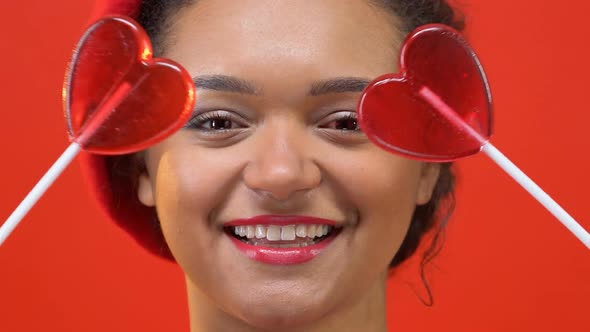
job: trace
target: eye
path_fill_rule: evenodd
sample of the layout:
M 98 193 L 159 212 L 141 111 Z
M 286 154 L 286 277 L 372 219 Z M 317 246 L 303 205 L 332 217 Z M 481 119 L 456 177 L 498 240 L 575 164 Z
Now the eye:
M 214 110 L 216 111 L 203 112 L 192 117 L 185 126 L 184 128 L 205 131 L 213 133 L 218 132 L 224 132 L 230 130 L 246 128 L 247 126 L 244 119 L 235 113 L 223 110 Z
M 356 112 L 344 111 L 332 113 L 324 120 L 320 126 L 320 128 L 324 128 L 329 129 L 349 132 L 357 132 L 361 131 Z

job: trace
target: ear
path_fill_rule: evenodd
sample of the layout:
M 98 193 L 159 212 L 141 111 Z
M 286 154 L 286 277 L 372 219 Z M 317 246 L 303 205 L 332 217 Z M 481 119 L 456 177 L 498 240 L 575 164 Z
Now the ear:
M 154 192 L 151 179 L 147 172 L 142 172 L 139 177 L 137 192 L 138 198 L 141 203 L 149 207 L 154 207 L 155 205 Z
M 433 191 L 439 178 L 440 174 L 441 165 L 437 163 L 423 163 L 422 168 L 421 175 L 419 181 L 416 200 L 416 205 L 422 205 L 427 204 L 430 200 L 432 196 Z

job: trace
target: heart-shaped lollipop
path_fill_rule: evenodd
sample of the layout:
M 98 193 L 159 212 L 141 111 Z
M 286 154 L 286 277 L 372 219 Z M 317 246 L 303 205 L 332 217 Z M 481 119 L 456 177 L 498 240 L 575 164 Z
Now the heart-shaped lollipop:
M 152 58 L 152 47 L 148 37 L 138 24 L 128 18 L 112 16 L 102 19 L 89 28 L 82 38 L 76 51 L 66 78 L 64 90 L 64 103 L 69 133 L 72 140 L 80 144 L 86 151 L 103 154 L 119 154 L 137 151 L 156 143 L 182 127 L 190 115 L 195 101 L 194 85 L 190 76 L 181 66 L 168 59 Z
M 418 160 L 434 162 L 446 162 L 469 156 L 482 151 L 486 154 L 533 196 L 590 249 L 590 234 L 532 180 L 489 142 L 492 131 L 492 101 L 490 88 L 483 68 L 474 51 L 458 31 L 443 25 L 433 24 L 420 27 L 407 38 L 401 50 L 399 74 L 389 74 L 379 77 L 366 88 L 358 105 L 359 123 L 372 142 L 388 151 Z
M 492 108 L 491 95 L 487 79 L 477 56 L 458 32 L 447 26 L 434 24 L 424 26 L 414 32 L 407 38 L 401 51 L 400 59 L 399 74 L 388 74 L 380 77 L 367 87 L 359 103 L 359 119 L 361 126 L 374 143 L 390 151 L 403 154 L 408 157 L 428 161 L 449 161 L 478 153 L 491 134 L 492 122 Z M 440 98 L 480 136 L 477 140 L 448 119 L 427 100 L 421 96 L 421 90 L 425 87 Z
M 124 154 L 144 149 L 164 139 L 182 127 L 191 115 L 196 96 L 194 83 L 186 70 L 171 60 L 152 58 L 151 42 L 143 29 L 134 21 L 126 17 L 111 16 L 100 20 L 92 25 L 82 37 L 66 75 L 63 97 L 71 144 L 52 166 L 0 228 L 0 246 L 33 206 L 81 150 L 102 154 Z

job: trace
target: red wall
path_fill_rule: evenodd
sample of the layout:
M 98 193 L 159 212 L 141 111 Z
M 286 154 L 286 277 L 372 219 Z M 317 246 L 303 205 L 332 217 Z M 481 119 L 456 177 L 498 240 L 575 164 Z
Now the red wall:
M 392 282 L 389 313 L 395 331 L 587 331 L 590 290 L 590 252 L 508 176 L 483 155 L 460 162 L 460 181 L 457 211 L 449 226 L 445 248 L 428 272 L 435 299 L 435 307 L 424 307 L 409 284 L 420 294 L 424 294 L 415 262 L 409 262 Z M 85 192 L 77 166 L 69 167 L 0 250 L 0 331 L 189 331 L 182 273 L 177 267 L 151 257 L 101 217 Z M 492 141 L 590 229 L 590 207 L 587 190 L 590 185 L 589 91 L 590 61 L 588 14 L 590 4 L 584 0 L 556 1 L 462 0 L 469 24 L 468 33 L 490 76 L 496 104 L 496 131 Z M 6 218 L 68 143 L 61 111 L 60 90 L 65 65 L 91 8 L 91 0 L 33 0 L 0 2 L 0 110 L 1 191 L 0 220 Z

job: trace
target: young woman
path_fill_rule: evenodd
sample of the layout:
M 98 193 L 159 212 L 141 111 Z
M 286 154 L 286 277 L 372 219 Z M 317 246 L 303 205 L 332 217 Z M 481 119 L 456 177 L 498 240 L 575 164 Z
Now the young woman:
M 177 262 L 186 274 L 192 331 L 386 331 L 385 296 L 387 273 L 414 253 L 424 234 L 440 224 L 436 217 L 441 203 L 451 198 L 454 178 L 449 164 L 427 164 L 392 155 L 372 144 L 360 129 L 355 115 L 360 93 L 373 78 L 395 71 L 400 48 L 407 34 L 422 24 L 438 22 L 462 29 L 446 1 L 380 0 L 277 1 L 273 0 L 150 0 L 109 3 L 100 14 L 130 14 L 146 28 L 154 44 L 155 56 L 171 58 L 184 66 L 195 78 L 199 102 L 185 128 L 159 144 L 137 154 L 119 157 L 86 156 L 84 160 L 92 188 L 113 219 L 152 252 Z

